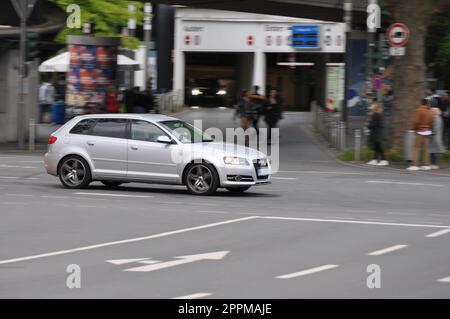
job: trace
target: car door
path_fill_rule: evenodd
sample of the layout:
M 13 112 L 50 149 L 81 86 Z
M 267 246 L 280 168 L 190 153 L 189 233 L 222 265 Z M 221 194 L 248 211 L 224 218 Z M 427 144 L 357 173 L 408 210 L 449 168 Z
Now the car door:
M 157 142 L 159 136 L 168 136 L 163 130 L 154 124 L 143 120 L 131 120 L 130 138 L 128 148 L 128 178 L 131 179 L 147 181 L 166 182 L 174 183 L 178 181 L 180 177 L 177 165 L 172 159 L 172 152 L 177 150 L 177 145 Z
M 127 173 L 127 147 L 128 143 L 126 131 L 127 132 L 128 119 L 108 118 L 97 119 L 90 131 L 89 135 L 85 137 L 85 148 L 93 164 L 93 173 L 96 178 L 106 178 L 110 177 L 115 178 L 125 178 Z

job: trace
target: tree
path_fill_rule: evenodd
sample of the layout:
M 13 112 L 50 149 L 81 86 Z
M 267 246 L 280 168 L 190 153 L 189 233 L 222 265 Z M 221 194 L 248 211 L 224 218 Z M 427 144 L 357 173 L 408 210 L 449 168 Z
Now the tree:
M 450 88 L 450 10 L 450 5 L 446 10 L 433 16 L 430 24 L 428 28 L 426 44 L 427 45 L 426 60 L 427 64 L 439 81 L 439 83 L 446 88 Z
M 81 25 L 87 22 L 93 23 L 95 27 L 94 34 L 100 36 L 120 36 L 122 39 L 122 46 L 134 49 L 139 45 L 139 39 L 135 37 L 121 34 L 121 28 L 127 26 L 127 22 L 131 15 L 128 9 L 128 4 L 134 4 L 136 8 L 136 16 L 137 24 L 142 25 L 143 15 L 142 11 L 143 3 L 138 1 L 118 0 L 49 0 L 56 3 L 66 12 L 66 8 L 72 4 L 80 5 L 81 11 Z M 56 37 L 56 42 L 65 43 L 67 35 L 77 35 L 82 34 L 82 30 L 65 27 Z
M 403 145 L 405 131 L 411 128 L 411 121 L 415 110 L 424 96 L 426 85 L 426 71 L 425 54 L 426 50 L 425 41 L 427 33 L 427 29 L 431 18 L 434 14 L 443 10 L 450 4 L 450 0 L 386 0 L 385 3 L 388 9 L 395 21 L 404 23 L 410 28 L 410 37 L 405 56 L 394 58 L 394 77 L 393 81 L 394 93 L 393 107 L 392 130 L 393 134 L 392 145 L 394 149 L 401 150 Z

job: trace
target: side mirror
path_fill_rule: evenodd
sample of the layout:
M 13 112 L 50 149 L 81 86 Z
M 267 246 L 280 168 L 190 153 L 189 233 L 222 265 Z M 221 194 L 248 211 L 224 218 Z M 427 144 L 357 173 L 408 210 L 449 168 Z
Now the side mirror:
M 169 139 L 169 137 L 165 135 L 162 135 L 158 137 L 157 140 L 158 143 L 168 144 L 172 144 L 172 141 L 170 137 Z

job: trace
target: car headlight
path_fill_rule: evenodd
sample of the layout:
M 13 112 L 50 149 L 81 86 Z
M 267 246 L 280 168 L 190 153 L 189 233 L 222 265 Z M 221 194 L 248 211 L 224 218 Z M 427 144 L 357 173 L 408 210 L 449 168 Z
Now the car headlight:
M 194 89 L 191 91 L 192 95 L 197 96 L 197 95 L 201 95 L 203 93 L 198 89 Z
M 231 156 L 228 156 L 224 157 L 224 163 L 230 165 L 249 165 L 249 162 L 244 158 Z
M 220 90 L 215 94 L 220 95 L 226 95 L 226 91 L 222 89 Z

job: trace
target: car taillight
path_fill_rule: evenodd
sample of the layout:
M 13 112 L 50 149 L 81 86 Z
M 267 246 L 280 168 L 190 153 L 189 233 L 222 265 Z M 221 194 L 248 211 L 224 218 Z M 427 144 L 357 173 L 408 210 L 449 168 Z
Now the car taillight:
M 48 139 L 48 143 L 49 145 L 53 144 L 57 141 L 57 137 L 53 136 L 50 136 Z

